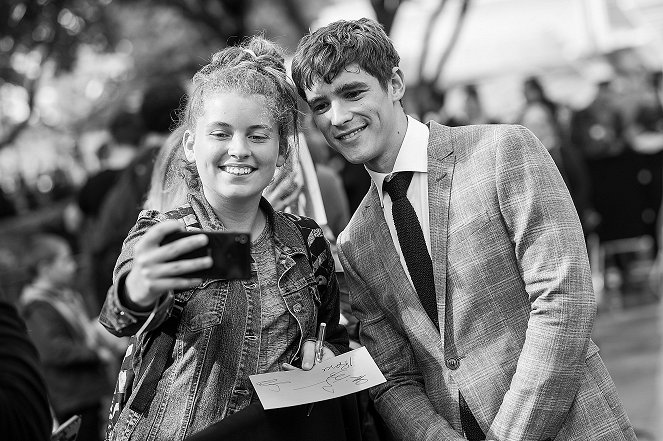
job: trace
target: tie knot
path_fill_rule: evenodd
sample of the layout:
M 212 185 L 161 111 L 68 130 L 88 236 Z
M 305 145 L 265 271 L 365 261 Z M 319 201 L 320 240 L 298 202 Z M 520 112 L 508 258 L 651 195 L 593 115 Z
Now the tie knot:
M 389 180 L 385 180 L 383 184 L 383 190 L 387 192 L 390 196 L 393 201 L 407 197 L 406 196 L 408 187 L 410 183 L 413 176 L 413 172 L 409 171 L 410 172 L 400 172 L 393 174 Z

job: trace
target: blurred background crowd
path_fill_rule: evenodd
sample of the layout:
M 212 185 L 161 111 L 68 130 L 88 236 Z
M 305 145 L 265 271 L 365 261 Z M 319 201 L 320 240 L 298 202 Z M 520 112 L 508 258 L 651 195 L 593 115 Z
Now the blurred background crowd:
M 407 88 L 405 110 L 422 121 L 434 120 L 449 125 L 518 122 L 533 131 L 549 151 L 568 186 L 584 228 L 599 310 L 595 337 L 641 439 L 654 439 L 663 432 L 662 379 L 658 380 L 663 316 L 657 310 L 663 287 L 663 251 L 661 247 L 661 203 L 663 199 L 663 0 L 211 0 L 189 1 L 153 0 L 3 0 L 0 4 L 0 295 L 4 301 L 21 306 L 26 321 L 43 322 L 45 316 L 25 305 L 55 284 L 66 292 L 61 302 L 85 315 L 85 320 L 67 318 L 80 332 L 81 358 L 98 361 L 88 375 L 107 375 L 108 389 L 84 391 L 94 402 L 56 403 L 56 413 L 83 409 L 104 416 L 103 401 L 111 395 L 123 344 L 96 333 L 96 320 L 124 237 L 133 224 L 148 189 L 155 153 L 166 138 L 189 87 L 186 81 L 215 50 L 261 32 L 291 53 L 307 30 L 340 18 L 372 17 L 384 26 L 401 54 Z M 370 185 L 369 174 L 329 149 L 319 132 L 306 120 L 303 129 L 304 166 L 292 166 L 305 176 L 314 170 L 331 238 L 342 230 Z M 63 352 L 54 351 L 48 338 L 52 330 L 45 328 L 33 335 L 42 359 L 64 360 Z M 63 380 L 64 373 L 55 369 L 45 379 L 62 383 L 64 402 L 76 398 L 66 387 L 80 391 L 80 381 Z M 296 191 L 306 192 L 310 177 Z

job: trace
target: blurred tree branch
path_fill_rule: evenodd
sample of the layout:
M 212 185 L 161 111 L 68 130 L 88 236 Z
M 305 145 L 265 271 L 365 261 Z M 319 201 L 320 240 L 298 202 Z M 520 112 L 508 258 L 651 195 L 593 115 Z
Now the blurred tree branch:
M 34 113 L 35 99 L 41 79 L 47 65 L 51 66 L 54 72 L 68 71 L 74 66 L 79 46 L 83 44 L 92 44 L 100 50 L 106 49 L 112 41 L 114 35 L 104 13 L 104 3 L 99 0 L 41 0 L 35 1 L 5 0 L 0 5 L 0 87 L 4 82 L 22 87 L 27 93 L 28 117 L 12 124 L 8 121 L 3 121 L 4 127 L 0 127 L 0 149 L 12 143 L 27 126 Z
M 371 4 L 375 12 L 377 21 L 383 25 L 386 33 L 389 35 L 398 10 L 401 5 L 405 0 L 371 0 Z

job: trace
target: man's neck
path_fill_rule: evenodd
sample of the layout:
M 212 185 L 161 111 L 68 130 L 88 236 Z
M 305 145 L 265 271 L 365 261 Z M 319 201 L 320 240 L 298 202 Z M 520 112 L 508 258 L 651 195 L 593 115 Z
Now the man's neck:
M 404 112 L 400 112 L 396 122 L 396 126 L 392 134 L 389 148 L 385 150 L 384 154 L 372 161 L 366 163 L 365 166 L 369 169 L 381 173 L 390 173 L 393 169 L 395 163 L 403 143 L 406 133 L 408 125 L 408 121 L 407 116 Z

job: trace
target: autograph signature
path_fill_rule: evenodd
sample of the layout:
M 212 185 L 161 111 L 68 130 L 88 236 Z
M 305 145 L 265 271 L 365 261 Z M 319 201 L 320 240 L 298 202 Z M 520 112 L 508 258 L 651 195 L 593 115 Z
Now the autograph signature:
M 323 371 L 330 373 L 325 380 L 306 386 L 293 389 L 294 390 L 299 390 L 313 387 L 321 385 L 322 390 L 333 394 L 335 392 L 334 385 L 335 384 L 344 380 L 350 381 L 357 385 L 365 384 L 368 380 L 365 375 L 352 376 L 344 372 L 352 366 L 352 357 L 347 361 L 342 361 L 335 365 L 323 368 Z
M 273 392 L 280 392 L 281 388 L 280 387 L 281 384 L 288 384 L 292 382 L 288 381 L 283 381 L 279 382 L 278 379 L 269 379 L 257 383 L 256 385 L 259 386 L 264 387 Z

